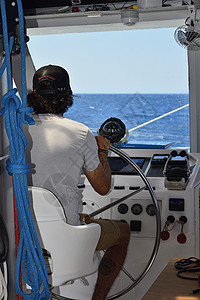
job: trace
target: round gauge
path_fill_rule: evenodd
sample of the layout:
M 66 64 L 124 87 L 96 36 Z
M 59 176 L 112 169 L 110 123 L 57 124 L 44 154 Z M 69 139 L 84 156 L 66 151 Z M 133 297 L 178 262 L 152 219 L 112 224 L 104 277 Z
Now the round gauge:
M 128 206 L 125 204 L 123 203 L 119 205 L 118 208 L 119 213 L 124 214 L 126 214 L 128 210 Z
M 134 215 L 137 215 L 141 214 L 143 209 L 141 205 L 139 204 L 134 204 L 131 208 L 131 210 Z
M 147 206 L 146 211 L 149 216 L 154 216 L 155 214 L 155 205 L 153 204 L 151 204 Z

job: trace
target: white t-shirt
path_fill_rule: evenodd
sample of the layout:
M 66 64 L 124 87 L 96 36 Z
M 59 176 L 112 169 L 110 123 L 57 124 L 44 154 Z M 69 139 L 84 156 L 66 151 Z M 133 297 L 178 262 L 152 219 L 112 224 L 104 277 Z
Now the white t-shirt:
M 40 115 L 34 115 L 35 125 L 28 126 L 24 125 L 24 132 L 27 138 L 28 144 L 26 155 L 27 163 L 31 164 L 31 173 L 28 177 L 28 185 L 34 186 L 43 187 L 53 192 L 58 197 L 64 208 L 68 223 L 74 225 L 79 224 L 79 217 L 78 213 L 79 207 L 79 198 L 77 185 L 78 185 L 81 173 L 83 167 L 90 171 L 95 170 L 99 164 L 98 149 L 95 138 L 87 126 L 69 119 L 57 115 L 49 114 L 42 114 Z

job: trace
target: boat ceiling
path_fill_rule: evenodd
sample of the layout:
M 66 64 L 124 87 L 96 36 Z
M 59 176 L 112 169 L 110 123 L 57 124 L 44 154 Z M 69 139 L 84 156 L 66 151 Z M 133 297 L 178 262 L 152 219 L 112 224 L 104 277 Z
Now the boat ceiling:
M 183 6 L 169 6 L 152 9 L 145 9 L 135 10 L 138 12 L 139 20 L 135 25 L 131 26 L 124 25 L 121 20 L 121 10 L 137 4 L 136 1 L 130 1 L 122 2 L 114 0 L 112 1 L 106 1 L 106 3 L 102 3 L 102 0 L 91 1 L 87 0 L 42 0 L 36 0 L 32 1 L 28 0 L 22 0 L 23 4 L 26 21 L 26 25 L 28 30 L 28 35 L 36 35 L 55 34 L 83 32 L 108 31 L 116 31 L 155 28 L 162 28 L 177 27 L 183 25 L 188 15 L 188 9 L 187 5 Z M 102 5 L 103 9 L 99 9 Z M 106 6 L 108 10 L 104 9 Z

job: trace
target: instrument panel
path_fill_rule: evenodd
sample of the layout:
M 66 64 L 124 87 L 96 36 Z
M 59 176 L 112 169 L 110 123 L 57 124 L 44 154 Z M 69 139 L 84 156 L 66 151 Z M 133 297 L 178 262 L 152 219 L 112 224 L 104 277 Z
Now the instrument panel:
M 124 160 L 120 157 L 108 157 L 108 160 L 110 167 L 112 175 L 138 175 L 137 171 L 129 164 Z M 145 158 L 143 157 L 139 158 L 134 157 L 130 157 L 132 161 L 134 161 L 140 168 L 144 173 L 150 161 L 150 158 Z

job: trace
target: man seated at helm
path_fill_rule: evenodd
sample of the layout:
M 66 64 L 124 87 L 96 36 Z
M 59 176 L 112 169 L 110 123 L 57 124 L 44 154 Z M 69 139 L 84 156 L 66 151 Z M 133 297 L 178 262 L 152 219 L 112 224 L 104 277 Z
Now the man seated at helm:
M 28 178 L 28 184 L 45 188 L 53 192 L 59 199 L 65 211 L 68 224 L 76 225 L 80 225 L 79 206 L 78 185 L 82 170 L 83 170 L 94 190 L 101 195 L 105 195 L 109 192 L 111 183 L 111 175 L 107 157 L 107 153 L 110 143 L 107 139 L 101 136 L 94 137 L 88 127 L 82 124 L 66 118 L 62 116 L 73 103 L 73 96 L 67 71 L 61 67 L 52 65 L 48 65 L 43 67 L 36 71 L 33 78 L 33 91 L 28 95 L 27 102 L 28 106 L 34 109 L 34 115 L 35 125 L 25 128 L 25 133 L 28 139 L 27 162 L 36 165 L 35 170 Z M 102 220 L 88 220 L 88 222 L 96 222 L 100 224 L 101 228 L 101 235 L 96 250 L 107 249 L 99 266 L 97 282 L 93 295 L 92 300 L 104 300 L 123 264 L 127 251 L 130 235 L 129 225 L 116 221 L 100 219 Z

